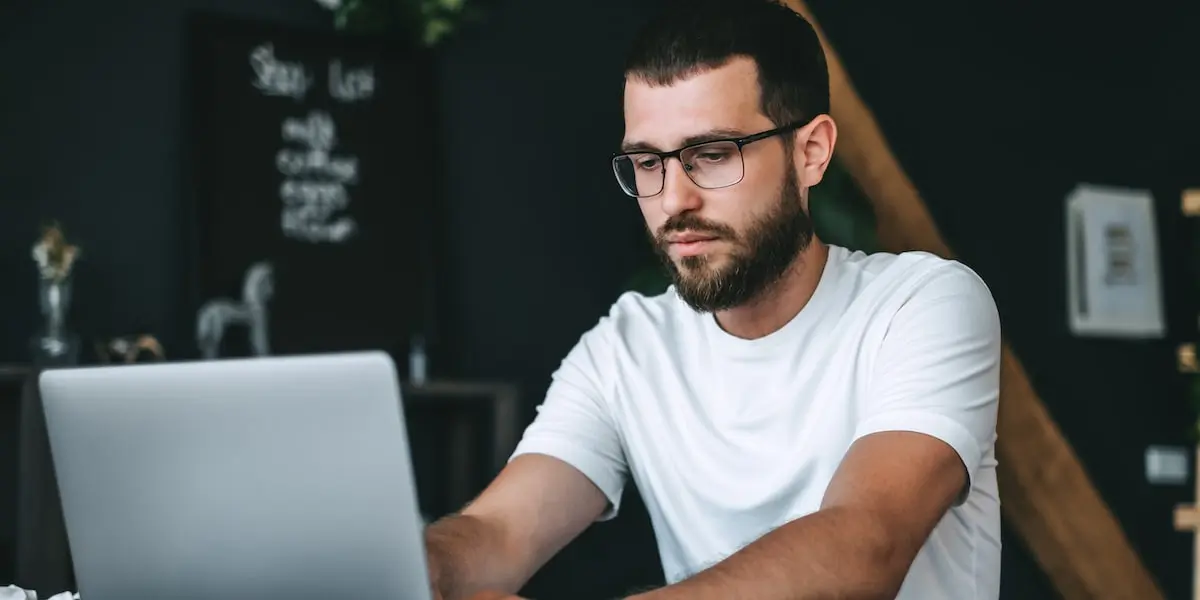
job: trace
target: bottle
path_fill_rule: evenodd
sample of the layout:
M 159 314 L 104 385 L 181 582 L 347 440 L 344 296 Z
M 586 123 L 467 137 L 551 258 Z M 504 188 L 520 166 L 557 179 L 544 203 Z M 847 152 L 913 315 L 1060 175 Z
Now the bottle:
M 409 355 L 409 377 L 412 384 L 418 386 L 425 385 L 427 374 L 427 358 L 424 341 L 422 337 L 418 335 L 413 337 Z

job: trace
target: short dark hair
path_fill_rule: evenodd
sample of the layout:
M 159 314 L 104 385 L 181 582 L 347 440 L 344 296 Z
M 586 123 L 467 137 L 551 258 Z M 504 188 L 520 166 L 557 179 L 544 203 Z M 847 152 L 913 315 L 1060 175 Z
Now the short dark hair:
M 666 85 L 724 65 L 736 57 L 750 58 L 757 65 L 762 112 L 779 127 L 829 112 L 829 79 L 825 55 L 815 30 L 805 18 L 777 0 L 667 0 L 663 11 L 642 27 L 629 52 L 625 68 L 626 77 L 636 77 L 655 85 Z

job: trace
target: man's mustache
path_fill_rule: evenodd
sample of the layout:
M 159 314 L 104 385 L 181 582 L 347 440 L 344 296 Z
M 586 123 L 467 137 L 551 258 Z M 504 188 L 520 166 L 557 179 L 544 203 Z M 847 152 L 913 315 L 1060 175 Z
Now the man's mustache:
M 736 239 L 736 232 L 729 226 L 704 219 L 690 213 L 684 213 L 670 217 L 660 228 L 655 237 L 658 244 L 666 244 L 666 236 L 671 233 L 678 232 L 688 232 L 701 234 L 720 239 Z

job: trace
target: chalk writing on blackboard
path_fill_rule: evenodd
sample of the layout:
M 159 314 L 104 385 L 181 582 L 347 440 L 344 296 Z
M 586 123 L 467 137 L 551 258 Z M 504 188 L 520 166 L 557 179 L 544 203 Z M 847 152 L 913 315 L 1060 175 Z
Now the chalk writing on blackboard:
M 250 62 L 255 74 L 254 86 L 265 95 L 288 97 L 303 101 L 314 80 L 302 63 L 281 61 L 275 57 L 273 44 L 265 43 L 254 48 L 250 55 Z
M 336 59 L 329 62 L 329 94 L 335 99 L 345 103 L 353 102 L 370 99 L 373 95 L 375 90 L 375 82 L 374 69 L 370 67 L 364 67 L 348 70 L 344 69 L 341 61 Z
M 330 114 L 320 110 L 312 110 L 305 119 L 287 118 L 282 125 L 282 140 L 293 145 L 279 150 L 276 157 L 276 167 L 284 178 L 279 192 L 282 203 L 281 225 L 284 235 L 293 239 L 315 243 L 341 243 L 347 241 L 358 229 L 353 217 L 338 213 L 345 210 L 351 201 L 345 187 L 358 181 L 358 159 L 353 156 L 335 156 L 330 153 L 337 144 L 336 125 Z

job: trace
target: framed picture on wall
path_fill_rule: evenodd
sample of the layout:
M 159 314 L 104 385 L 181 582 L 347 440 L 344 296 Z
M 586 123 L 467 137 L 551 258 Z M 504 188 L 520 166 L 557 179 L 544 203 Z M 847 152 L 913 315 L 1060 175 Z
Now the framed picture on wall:
M 403 352 L 413 335 L 434 336 L 433 249 L 436 227 L 435 195 L 436 151 L 430 61 L 425 53 L 372 40 L 199 14 L 189 21 L 187 86 L 189 143 L 184 154 L 187 190 L 195 215 L 194 295 L 199 349 L 222 329 L 221 356 L 241 355 L 264 351 L 279 354 L 375 349 Z

